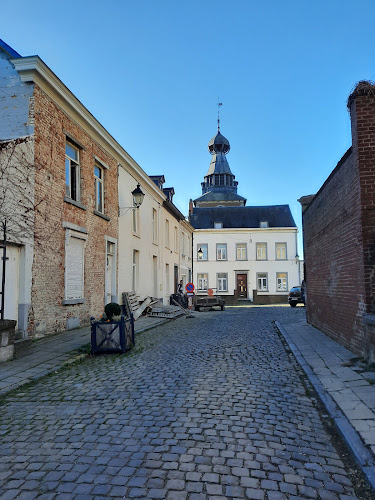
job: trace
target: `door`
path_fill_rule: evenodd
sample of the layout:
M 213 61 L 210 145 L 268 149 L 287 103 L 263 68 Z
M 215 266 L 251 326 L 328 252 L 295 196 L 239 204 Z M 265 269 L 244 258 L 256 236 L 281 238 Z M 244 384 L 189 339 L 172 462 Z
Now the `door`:
M 174 268 L 174 294 L 177 294 L 178 284 L 178 266 L 175 265 Z
M 8 244 L 6 249 L 7 253 L 7 257 L 5 275 L 5 291 L 4 296 L 5 300 L 4 307 L 4 319 L 8 319 L 18 321 L 19 286 L 20 247 L 11 246 Z M 2 269 L 2 260 L 0 260 L 0 290 L 1 292 Z M 0 258 L 3 254 L 3 249 L 0 247 Z M 1 294 L 0 299 L 1 301 Z
M 105 285 L 106 294 L 105 303 L 107 304 L 111 302 L 112 302 L 112 288 L 113 268 L 114 248 L 114 244 L 110 242 L 107 242 L 107 260 L 106 264 Z
M 237 274 L 237 289 L 238 297 L 241 298 L 247 298 L 247 274 Z

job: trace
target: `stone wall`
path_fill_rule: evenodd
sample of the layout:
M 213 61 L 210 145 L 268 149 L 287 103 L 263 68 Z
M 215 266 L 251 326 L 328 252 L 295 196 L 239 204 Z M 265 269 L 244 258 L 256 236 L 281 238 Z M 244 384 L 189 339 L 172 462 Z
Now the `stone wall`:
M 0 320 L 0 362 L 4 362 L 9 360 L 13 358 L 14 353 L 14 349 L 15 331 L 16 321 L 10 320 Z

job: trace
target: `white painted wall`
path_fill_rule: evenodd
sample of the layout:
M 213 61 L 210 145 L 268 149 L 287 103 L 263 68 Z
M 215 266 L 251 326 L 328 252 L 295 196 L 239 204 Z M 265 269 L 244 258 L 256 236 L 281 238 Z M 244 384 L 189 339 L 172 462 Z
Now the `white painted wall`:
M 225 295 L 233 295 L 236 287 L 236 274 L 248 274 L 248 298 L 253 299 L 253 290 L 257 288 L 256 283 L 256 273 L 268 273 L 268 292 L 258 292 L 258 295 L 287 295 L 289 289 L 293 286 L 300 284 L 299 277 L 299 264 L 294 257 L 298 254 L 296 246 L 296 228 L 255 228 L 250 229 L 213 229 L 205 230 L 199 229 L 194 231 L 194 283 L 197 287 L 197 273 L 208 273 L 208 287 L 216 289 L 217 285 L 217 273 L 228 273 L 228 291 L 219 293 Z M 288 273 L 287 288 L 286 292 L 277 291 L 276 284 L 276 274 L 283 272 Z M 267 260 L 256 260 L 256 242 L 267 243 Z M 216 261 L 216 244 L 227 243 L 227 261 Z M 236 260 L 236 243 L 247 243 L 247 260 Z M 276 260 L 276 243 L 287 243 L 287 260 Z M 203 243 L 208 244 L 208 261 L 197 261 L 197 251 Z
M 192 256 L 191 243 L 182 256 L 181 239 L 182 231 L 186 236 L 186 245 L 188 245 L 188 237 L 192 238 L 192 228 L 186 221 L 179 221 L 162 206 L 165 196 L 163 192 L 149 179 L 137 179 L 129 173 L 125 166 L 120 166 L 119 171 L 119 208 L 132 206 L 131 193 L 139 182 L 145 197 L 141 207 L 136 212 L 138 230 L 133 232 L 133 210 L 131 209 L 119 217 L 118 262 L 118 288 L 119 302 L 122 303 L 122 293 L 132 291 L 134 287 L 139 302 L 143 300 L 148 296 L 156 296 L 163 300 L 164 304 L 169 304 L 169 295 L 174 293 L 174 267 L 178 265 L 178 280 L 184 272 L 188 278 L 188 273 L 191 268 Z M 157 235 L 155 241 L 153 237 L 153 209 L 157 215 Z M 137 262 L 135 276 L 135 287 L 133 283 L 133 251 L 137 251 Z M 166 233 L 166 219 L 169 220 L 169 243 Z M 177 246 L 175 242 L 175 227 L 177 232 Z M 168 283 L 166 265 L 169 264 Z

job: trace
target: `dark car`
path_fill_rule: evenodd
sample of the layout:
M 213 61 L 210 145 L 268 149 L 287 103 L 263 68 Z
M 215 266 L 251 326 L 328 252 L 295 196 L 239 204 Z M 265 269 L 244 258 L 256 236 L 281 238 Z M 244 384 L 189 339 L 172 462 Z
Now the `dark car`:
M 288 301 L 291 307 L 295 307 L 298 303 L 303 303 L 305 306 L 305 296 L 304 289 L 300 286 L 294 286 L 290 291 L 288 297 Z

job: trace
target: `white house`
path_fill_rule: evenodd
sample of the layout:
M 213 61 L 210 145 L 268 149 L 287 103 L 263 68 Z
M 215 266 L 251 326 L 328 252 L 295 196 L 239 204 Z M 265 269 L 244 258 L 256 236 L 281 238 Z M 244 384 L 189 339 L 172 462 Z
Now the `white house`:
M 191 280 L 192 266 L 192 236 L 193 228 L 173 203 L 174 188 L 162 188 L 165 180 L 163 175 L 153 176 L 140 175 L 139 170 L 131 172 L 128 165 L 126 169 L 120 165 L 119 172 L 119 206 L 120 210 L 119 225 L 119 248 L 118 281 L 120 300 L 122 292 L 135 291 L 139 301 L 144 300 L 148 295 L 162 300 L 164 304 L 169 304 L 170 295 L 176 293 L 179 280 L 183 279 L 184 284 Z M 128 208 L 134 206 L 132 192 L 138 182 L 145 196 L 141 206 L 135 209 Z
M 246 199 L 237 194 L 237 182 L 229 167 L 226 156 L 230 149 L 229 141 L 219 132 L 210 142 L 208 148 L 213 157 L 208 171 L 202 184 L 202 195 L 190 204 L 190 221 L 194 229 L 194 282 L 196 286 L 197 294 L 205 294 L 209 288 L 226 298 L 226 303 L 237 303 L 243 301 L 252 301 L 256 303 L 269 303 L 286 302 L 289 288 L 300 284 L 302 279 L 297 244 L 297 228 L 288 205 L 262 206 L 246 206 Z

